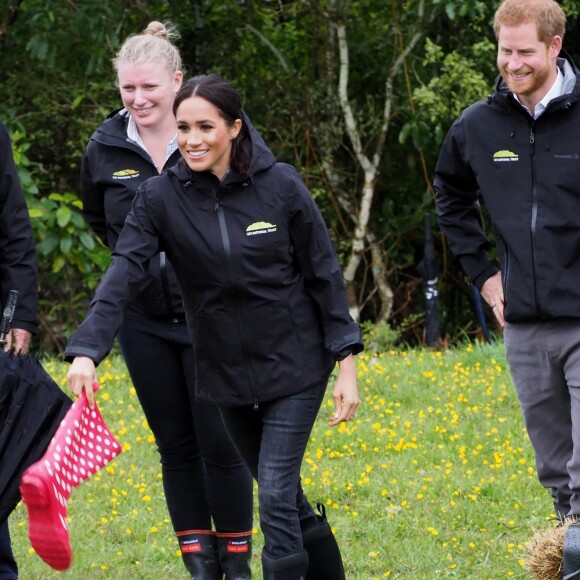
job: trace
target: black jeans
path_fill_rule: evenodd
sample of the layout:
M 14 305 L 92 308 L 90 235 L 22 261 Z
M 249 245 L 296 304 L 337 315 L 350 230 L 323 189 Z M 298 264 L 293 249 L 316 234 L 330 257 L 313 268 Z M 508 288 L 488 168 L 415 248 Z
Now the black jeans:
M 2 524 L 0 526 L 0 580 L 14 580 L 18 578 L 18 570 L 17 565 L 14 559 L 11 547 L 11 542 L 9 532 L 8 522 L 7 520 Z
M 239 452 L 246 462 L 258 484 L 260 524 L 264 537 L 264 549 L 271 558 L 279 558 L 299 552 L 303 549 L 301 530 L 316 522 L 316 517 L 300 485 L 300 470 L 306 447 L 326 390 L 325 383 L 297 394 L 261 403 L 258 410 L 248 407 L 219 407 L 223 420 Z
M 175 532 L 212 529 L 212 518 L 217 532 L 243 532 L 253 529 L 253 488 L 252 477 L 236 450 L 224 426 L 217 407 L 197 402 L 194 397 L 195 359 L 193 348 L 184 322 L 161 322 L 127 316 L 119 335 L 121 349 L 138 397 L 149 425 L 155 437 L 161 460 L 164 491 L 169 512 Z

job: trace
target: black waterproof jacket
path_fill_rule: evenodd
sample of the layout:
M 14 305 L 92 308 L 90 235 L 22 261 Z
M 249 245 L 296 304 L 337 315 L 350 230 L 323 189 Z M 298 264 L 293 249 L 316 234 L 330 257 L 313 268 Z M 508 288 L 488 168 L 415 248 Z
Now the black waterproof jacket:
M 14 160 L 10 138 L 5 126 L 0 121 L 0 306 L 5 305 L 9 290 L 17 290 L 19 295 L 11 327 L 35 333 L 37 329 L 37 271 L 35 246 L 27 207 Z
M 545 320 L 563 317 L 580 317 L 580 84 L 578 69 L 564 52 L 557 64 L 564 76 L 564 95 L 551 101 L 537 121 L 517 102 L 500 77 L 494 94 L 466 109 L 452 126 L 441 151 L 434 182 L 438 220 L 453 253 L 457 255 L 469 277 L 478 288 L 498 270 L 488 255 L 488 242 L 483 230 L 478 201 L 478 191 L 489 214 L 496 237 L 506 303 L 504 314 L 508 322 Z
M 151 257 L 163 250 L 174 265 L 182 292 L 188 326 L 197 356 L 197 397 L 224 406 L 251 405 L 302 391 L 326 380 L 336 361 L 363 349 L 360 329 L 349 315 L 344 285 L 338 261 L 321 214 L 293 166 L 275 162 L 272 153 L 245 117 L 252 138 L 253 160 L 249 175 L 231 172 L 221 182 L 211 173 L 194 173 L 182 159 L 164 174 L 149 180 L 139 190 L 116 247 L 111 264 L 97 292 L 85 321 L 73 335 L 66 350 L 66 357 L 87 356 L 97 362 L 105 357 L 111 345 L 132 289 L 138 287 Z
M 110 250 L 114 249 L 135 195 L 140 185 L 149 178 L 159 175 L 152 160 L 145 150 L 127 138 L 127 126 L 130 115 L 123 109 L 111 114 L 92 135 L 83 157 L 81 169 L 81 185 L 83 205 L 83 215 L 95 233 Z M 184 319 L 183 306 L 174 270 L 163 252 L 148 261 L 147 276 L 143 279 L 141 287 L 128 308 L 134 315 L 161 320 Z M 177 149 L 166 162 L 165 167 L 172 165 L 181 157 Z

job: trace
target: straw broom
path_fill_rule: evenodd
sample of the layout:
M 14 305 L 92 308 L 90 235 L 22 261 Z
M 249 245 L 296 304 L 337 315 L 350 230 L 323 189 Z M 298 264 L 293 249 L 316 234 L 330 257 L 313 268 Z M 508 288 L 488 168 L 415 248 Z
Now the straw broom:
M 543 530 L 539 530 L 524 547 L 524 567 L 530 574 L 534 580 L 562 580 L 563 574 L 563 548 L 564 538 L 568 529 L 571 524 L 575 523 L 576 518 L 571 517 L 565 519 L 555 527 Z

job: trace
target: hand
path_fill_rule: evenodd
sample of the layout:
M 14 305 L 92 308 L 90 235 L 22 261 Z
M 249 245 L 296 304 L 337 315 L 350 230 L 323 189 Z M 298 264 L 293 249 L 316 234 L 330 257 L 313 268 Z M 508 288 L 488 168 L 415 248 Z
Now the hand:
M 360 402 L 356 382 L 356 367 L 353 354 L 339 362 L 339 373 L 334 387 L 333 394 L 335 409 L 334 415 L 330 418 L 329 422 L 331 426 L 335 426 L 341 422 L 351 420 L 355 415 Z
M 481 289 L 481 294 L 485 301 L 488 303 L 498 322 L 502 328 L 505 326 L 504 313 L 505 298 L 502 283 L 501 271 L 497 273 L 486 280 Z
M 13 346 L 15 353 L 24 355 L 28 352 L 32 336 L 32 333 L 23 329 L 13 328 L 8 333 L 6 337 L 6 343 L 4 349 L 6 351 L 10 350 Z
M 94 362 L 89 357 L 75 357 L 67 374 L 67 382 L 69 390 L 74 394 L 78 396 L 85 390 L 90 409 L 94 407 L 94 394 L 93 383 L 97 382 L 95 366 Z

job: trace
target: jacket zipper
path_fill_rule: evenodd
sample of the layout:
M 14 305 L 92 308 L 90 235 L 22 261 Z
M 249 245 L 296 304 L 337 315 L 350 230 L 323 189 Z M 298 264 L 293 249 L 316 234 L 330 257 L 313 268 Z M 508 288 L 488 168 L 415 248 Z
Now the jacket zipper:
M 502 271 L 502 286 L 506 303 L 507 301 L 508 294 L 507 292 L 508 282 L 510 270 L 510 258 L 508 249 L 506 244 L 502 236 L 497 232 L 496 234 L 498 243 L 502 246 L 504 254 L 504 267 Z
M 537 312 L 542 316 L 541 308 L 538 301 L 537 289 L 536 272 L 535 254 L 537 218 L 538 207 L 536 169 L 534 156 L 535 152 L 535 134 L 534 130 L 535 126 L 535 121 L 531 123 L 529 136 L 532 179 L 532 197 L 530 230 L 531 238 L 531 252 L 532 270 L 534 282 L 534 300 Z
M 238 295 L 233 268 L 232 260 L 230 239 L 223 209 L 216 189 L 214 189 L 214 210 L 217 214 L 222 242 L 226 257 L 230 279 L 234 293 L 234 300 Z M 259 403 L 256 396 L 251 368 L 246 350 L 241 313 L 240 314 L 239 310 L 236 317 L 242 343 L 242 350 L 246 366 L 250 379 L 250 386 L 253 403 L 253 410 L 259 410 Z

